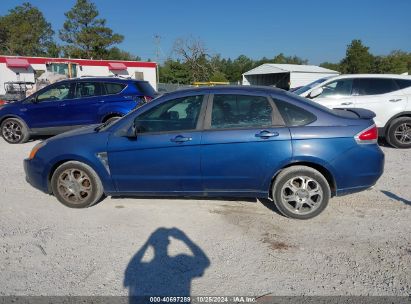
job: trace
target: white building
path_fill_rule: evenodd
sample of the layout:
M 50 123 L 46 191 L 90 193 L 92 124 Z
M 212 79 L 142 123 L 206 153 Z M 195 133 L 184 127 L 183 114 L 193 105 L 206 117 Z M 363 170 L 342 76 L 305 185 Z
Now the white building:
M 263 64 L 243 74 L 242 85 L 256 85 L 273 86 L 285 89 L 290 89 L 303 86 L 321 78 L 339 75 L 339 72 L 317 66 L 311 65 L 281 64 Z
M 86 76 L 112 76 L 117 75 L 147 81 L 157 90 L 156 72 L 157 68 L 156 63 L 152 62 L 124 61 L 112 60 L 99 60 L 77 59 L 33 57 L 0 56 L 0 95 L 5 94 L 5 82 L 16 81 L 35 82 L 36 78 L 46 71 L 54 72 L 60 74 L 66 75 L 70 78 Z

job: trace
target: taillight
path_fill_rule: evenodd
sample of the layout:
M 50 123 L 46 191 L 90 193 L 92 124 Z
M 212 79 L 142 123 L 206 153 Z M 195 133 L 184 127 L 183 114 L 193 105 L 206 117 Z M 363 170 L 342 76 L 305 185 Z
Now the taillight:
M 4 100 L 0 100 L 0 105 L 4 105 L 6 102 Z
M 373 125 L 362 131 L 355 136 L 355 141 L 356 139 L 357 143 L 363 144 L 376 143 L 378 139 L 378 130 L 376 126 L 377 125 Z

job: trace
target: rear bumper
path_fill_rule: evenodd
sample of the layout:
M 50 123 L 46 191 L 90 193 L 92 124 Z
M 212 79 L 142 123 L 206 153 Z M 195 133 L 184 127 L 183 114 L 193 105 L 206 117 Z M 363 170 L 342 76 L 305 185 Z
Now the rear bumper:
M 360 145 L 346 152 L 340 157 L 333 162 L 333 166 L 336 170 L 338 177 L 336 181 L 337 185 L 336 194 L 338 196 L 349 194 L 362 191 L 374 186 L 383 173 L 384 169 L 385 158 L 384 154 L 377 144 Z
M 45 193 L 49 193 L 49 191 L 47 181 L 47 176 L 45 179 L 43 176 L 43 166 L 39 166 L 41 165 L 34 159 L 33 160 L 25 159 L 24 162 L 24 168 L 26 179 L 26 180 L 30 185 L 39 190 Z

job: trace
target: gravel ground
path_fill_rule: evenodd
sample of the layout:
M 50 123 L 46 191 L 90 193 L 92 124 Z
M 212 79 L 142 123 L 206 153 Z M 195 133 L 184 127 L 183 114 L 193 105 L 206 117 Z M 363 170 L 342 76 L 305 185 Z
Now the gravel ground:
M 76 211 L 63 206 L 52 197 L 35 190 L 25 182 L 22 161 L 35 143 L 20 145 L 9 145 L 0 139 L 0 295 L 125 295 L 143 290 L 159 293 L 173 290 L 180 294 L 189 292 L 193 295 L 363 295 L 399 295 L 406 296 L 411 294 L 411 151 L 383 148 L 386 158 L 386 171 L 374 189 L 357 194 L 333 199 L 321 215 L 309 221 L 290 220 L 273 211 L 270 203 L 253 200 L 141 199 L 122 198 L 116 199 L 108 198 L 96 206 Z

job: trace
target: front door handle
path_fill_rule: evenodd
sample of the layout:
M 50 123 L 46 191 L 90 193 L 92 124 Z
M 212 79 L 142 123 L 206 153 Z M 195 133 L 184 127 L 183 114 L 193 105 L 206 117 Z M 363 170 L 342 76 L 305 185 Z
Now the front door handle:
M 262 138 L 264 138 L 262 139 L 267 138 L 279 136 L 279 133 L 277 132 L 272 132 L 265 130 L 262 131 L 254 135 L 257 137 Z
M 58 106 L 62 107 L 65 107 L 66 105 L 67 104 L 63 103 Z
M 102 100 L 98 100 L 98 103 L 104 103 L 106 101 Z
M 341 103 L 341 105 L 351 105 L 354 103 L 350 102 L 343 102 L 345 103 Z
M 388 101 L 393 102 L 398 102 L 402 100 L 403 99 L 391 99 Z
M 180 135 L 179 135 L 175 137 L 171 139 L 169 139 L 173 142 L 180 143 L 190 141 L 193 139 L 191 137 L 187 137 Z

